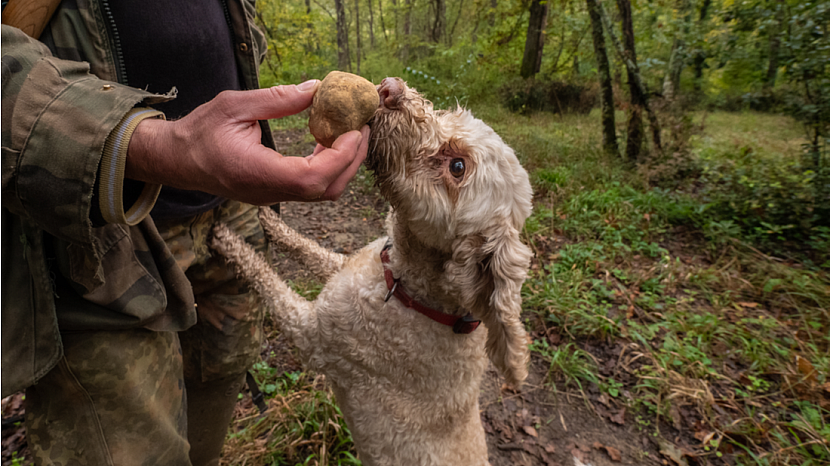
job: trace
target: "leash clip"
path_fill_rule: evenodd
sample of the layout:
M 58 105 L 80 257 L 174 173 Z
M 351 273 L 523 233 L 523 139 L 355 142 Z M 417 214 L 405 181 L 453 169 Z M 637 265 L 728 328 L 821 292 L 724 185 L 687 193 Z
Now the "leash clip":
M 389 290 L 384 299 L 384 302 L 388 302 L 389 300 L 393 295 L 398 285 L 399 281 L 399 279 L 394 279 L 393 285 L 391 289 Z
M 458 319 L 452 326 L 454 334 L 467 334 L 471 333 L 476 330 L 480 323 L 480 321 L 473 318 L 471 314 L 468 314 Z

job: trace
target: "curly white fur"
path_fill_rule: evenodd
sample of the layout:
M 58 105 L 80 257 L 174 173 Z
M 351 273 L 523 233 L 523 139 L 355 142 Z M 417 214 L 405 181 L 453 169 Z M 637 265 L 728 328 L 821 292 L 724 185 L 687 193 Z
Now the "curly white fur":
M 434 112 L 430 103 L 398 80 L 404 90 L 393 109 L 380 107 L 371 123 L 373 137 L 367 165 L 374 170 L 380 190 L 393 207 L 386 226 L 391 239 L 390 268 L 409 293 L 423 304 L 458 316 L 471 312 L 486 326 L 464 336 L 400 304 L 396 299 L 384 301 L 387 290 L 379 254 L 387 239 L 382 237 L 348 258 L 328 251 L 285 226 L 270 209 L 260 209 L 260 217 L 270 241 L 303 262 L 329 282 L 312 305 L 291 291 L 265 262 L 226 228 L 216 227 L 212 246 L 226 256 L 273 308 L 278 321 L 295 342 L 307 367 L 327 375 L 355 441 L 358 454 L 365 465 L 489 465 L 484 433 L 479 415 L 478 394 L 488 355 L 510 384 L 518 387 L 526 377 L 528 357 L 527 336 L 520 319 L 520 289 L 529 265 L 530 250 L 519 241 L 519 231 L 530 212 L 532 194 L 528 177 L 511 149 L 487 126 L 465 110 Z M 467 168 L 461 178 L 451 175 L 449 164 L 460 157 Z

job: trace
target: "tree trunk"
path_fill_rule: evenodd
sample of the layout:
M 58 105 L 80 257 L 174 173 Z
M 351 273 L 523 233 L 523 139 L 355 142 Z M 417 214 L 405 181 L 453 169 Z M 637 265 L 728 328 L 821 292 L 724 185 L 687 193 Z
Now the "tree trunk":
M 369 12 L 369 22 L 370 42 L 370 46 L 373 50 L 375 46 L 374 29 L 374 24 L 373 7 L 372 0 L 368 0 Z
M 398 0 L 391 0 L 393 6 L 394 28 L 395 38 L 400 44 L 399 14 Z
M 411 21 L 411 17 L 412 7 L 411 0 L 405 0 L 404 26 L 403 35 L 402 60 L 405 64 L 409 58 L 410 46 L 411 27 L 412 25 Z
M 661 135 L 661 131 L 658 119 L 656 114 L 649 105 L 648 98 L 648 93 L 643 82 L 642 78 L 639 73 L 637 65 L 631 59 L 627 58 L 619 41 L 614 32 L 612 25 L 604 8 L 599 2 L 597 9 L 603 25 L 611 40 L 617 55 L 621 58 L 626 66 L 630 80 L 632 77 L 643 98 L 642 104 L 647 114 L 652 133 L 653 143 L 658 152 L 662 152 Z
M 610 72 L 610 68 L 603 31 L 602 21 L 597 0 L 586 0 L 591 23 L 594 48 L 601 88 L 602 125 L 603 131 L 603 149 L 607 154 L 617 156 L 619 152 L 616 137 L 613 91 Z
M 319 51 L 319 41 L 313 40 L 314 31 L 313 24 L 310 20 L 306 23 L 306 27 L 310 32 L 308 39 L 308 41 L 305 46 L 306 52 L 310 53 L 315 50 Z M 309 15 L 311 14 L 311 0 L 305 0 L 306 10 L 306 14 Z
M 490 5 L 490 12 L 488 16 L 488 24 L 491 29 L 495 26 L 496 14 L 498 4 L 497 0 L 491 0 Z
M 770 90 L 774 87 L 777 75 L 779 59 L 780 37 L 784 20 L 784 7 L 779 3 L 775 15 L 776 23 L 775 27 L 770 29 L 769 48 L 769 62 L 764 85 L 764 89 Z
M 638 160 L 644 136 L 642 120 L 642 115 L 644 96 L 636 84 L 632 71 L 627 70 L 628 84 L 631 108 L 627 125 L 626 154 L 627 160 L 632 161 Z M 629 59 L 637 67 L 637 61 L 630 0 L 617 0 L 617 5 L 621 20 L 621 25 L 625 57 Z
M 679 87 L 680 76 L 682 72 L 683 61 L 681 57 L 682 50 L 685 46 L 684 41 L 679 38 L 675 38 L 673 44 L 668 67 L 663 84 L 663 95 L 665 99 L 670 101 L 674 99 Z
M 432 0 L 435 8 L 435 17 L 431 34 L 433 42 L 440 43 L 443 39 L 445 35 L 446 25 L 446 0 Z
M 388 37 L 385 25 L 384 16 L 382 6 L 383 0 L 379 0 L 379 14 L 380 22 L 385 41 L 388 45 Z
M 680 79 L 686 57 L 686 47 L 685 38 L 688 33 L 689 25 L 689 0 L 677 0 L 677 6 L 683 16 L 683 28 L 675 33 L 675 36 L 670 57 L 668 69 L 664 79 L 663 88 L 663 95 L 665 99 L 671 101 L 679 92 Z
M 448 46 L 452 48 L 453 39 L 455 32 L 455 30 L 462 15 L 464 0 L 460 0 L 459 3 L 458 13 L 451 29 L 447 37 Z
M 337 37 L 338 53 L 338 69 L 343 71 L 347 70 L 351 71 L 351 65 L 348 47 L 348 35 L 345 11 L 344 0 L 335 0 Z
M 477 38 L 478 38 L 477 34 L 480 24 L 481 8 L 478 8 L 478 2 L 474 2 L 474 6 L 476 7 L 476 18 L 474 22 L 474 26 L 471 32 L 471 42 L 474 46 L 477 42 Z
M 696 92 L 700 92 L 704 66 L 707 55 L 706 51 L 699 47 L 695 54 L 693 62 L 694 76 L 694 88 Z M 702 29 L 703 23 L 707 17 L 709 8 L 711 4 L 711 0 L 704 0 L 702 3 L 698 20 L 698 27 Z
M 549 10 L 550 0 L 532 0 L 530 7 L 530 15 L 527 32 L 526 41 L 523 59 L 521 67 L 521 76 L 526 79 L 538 73 L 540 70 L 545 40 L 545 34 L 546 22 Z
M 356 38 L 356 57 L 357 65 L 356 70 L 358 75 L 360 74 L 361 56 L 362 51 L 361 40 L 360 19 L 359 6 L 360 0 L 355 0 L 355 16 Z

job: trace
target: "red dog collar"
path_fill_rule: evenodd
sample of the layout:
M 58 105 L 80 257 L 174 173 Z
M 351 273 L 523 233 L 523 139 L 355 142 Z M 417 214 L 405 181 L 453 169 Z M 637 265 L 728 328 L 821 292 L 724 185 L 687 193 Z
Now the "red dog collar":
M 459 334 L 468 334 L 473 332 L 479 325 L 481 321 L 473 319 L 472 315 L 456 316 L 444 313 L 440 311 L 424 306 L 413 299 L 403 288 L 399 279 L 395 279 L 392 272 L 387 266 L 389 262 L 388 250 L 392 247 L 391 241 L 384 246 L 381 252 L 381 260 L 384 267 L 384 275 L 388 290 L 389 290 L 384 300 L 387 301 L 394 295 L 403 305 L 416 311 L 439 323 L 452 327 L 454 333 Z

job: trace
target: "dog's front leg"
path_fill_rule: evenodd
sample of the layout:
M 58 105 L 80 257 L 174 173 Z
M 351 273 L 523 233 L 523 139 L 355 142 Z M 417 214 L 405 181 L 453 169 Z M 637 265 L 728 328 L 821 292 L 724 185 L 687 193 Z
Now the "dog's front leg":
M 310 269 L 319 280 L 324 283 L 342 268 L 345 261 L 345 256 L 328 250 L 322 247 L 317 243 L 305 237 L 285 224 L 273 210 L 267 207 L 261 207 L 259 211 L 259 218 L 268 239 L 279 251 L 287 253 L 291 257 Z
M 238 235 L 234 233 L 224 224 L 217 224 L 213 229 L 213 235 L 210 246 L 224 256 L 235 269 L 238 275 L 248 282 L 259 295 L 270 309 L 281 329 L 287 333 L 304 357 L 309 356 L 316 346 L 318 328 L 316 311 L 313 304 L 292 290 L 277 274 L 262 255 L 258 253 Z

